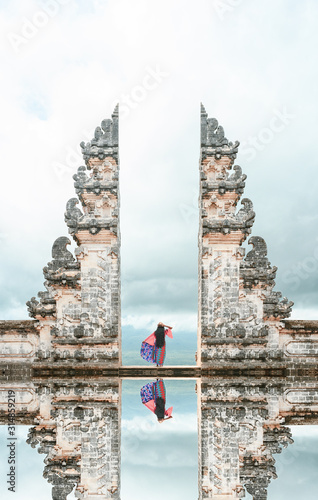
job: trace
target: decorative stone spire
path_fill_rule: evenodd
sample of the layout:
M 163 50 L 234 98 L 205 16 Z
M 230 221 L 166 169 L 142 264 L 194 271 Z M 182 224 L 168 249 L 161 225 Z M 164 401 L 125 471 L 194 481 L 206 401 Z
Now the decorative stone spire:
M 104 119 L 101 123 L 101 127 L 96 127 L 94 137 L 91 141 L 87 143 L 81 142 L 80 146 L 81 146 L 84 159 L 89 169 L 89 159 L 96 158 L 102 160 L 108 156 L 112 156 L 118 160 L 118 127 L 119 109 L 119 105 L 117 104 L 112 115 L 112 119 Z
M 219 159 L 222 155 L 226 155 L 235 160 L 236 156 L 238 150 L 239 142 L 235 140 L 235 143 L 229 142 L 225 136 L 223 127 L 219 125 L 217 120 L 214 118 L 208 118 L 208 115 L 202 103 L 201 104 L 201 150 L 203 155 L 212 155 Z
M 232 144 L 225 137 L 223 128 L 219 126 L 217 120 L 209 118 L 203 106 L 201 108 L 200 200 L 199 263 L 199 303 L 198 348 L 197 361 L 205 364 L 221 362 L 241 363 L 245 360 L 275 358 L 278 363 L 283 356 L 277 340 L 281 319 L 289 316 L 293 303 L 282 297 L 281 293 L 273 290 L 277 268 L 270 265 L 267 258 L 267 249 L 265 241 L 257 236 L 250 237 L 249 242 L 253 247 L 244 260 L 245 249 L 241 245 L 251 232 L 255 217 L 252 201 L 244 197 L 241 201 L 241 207 L 236 207 L 244 191 L 246 176 L 239 165 L 233 165 L 239 143 Z M 233 166 L 234 173 L 230 174 Z
M 38 294 L 40 301 L 33 298 L 27 303 L 30 315 L 39 321 L 40 343 L 36 361 L 53 360 L 62 363 L 76 362 L 103 363 L 118 365 L 120 357 L 120 286 L 119 257 L 120 246 L 119 223 L 119 173 L 118 150 L 118 105 L 116 107 L 111 120 L 103 120 L 101 126 L 96 128 L 94 139 L 85 145 L 81 144 L 86 165 L 78 167 L 78 172 L 73 176 L 77 197 L 70 198 L 66 205 L 65 220 L 70 234 L 76 242 L 75 257 L 65 248 L 72 242 L 65 236 L 58 238 L 53 245 L 52 252 L 53 260 L 43 269 L 46 291 Z

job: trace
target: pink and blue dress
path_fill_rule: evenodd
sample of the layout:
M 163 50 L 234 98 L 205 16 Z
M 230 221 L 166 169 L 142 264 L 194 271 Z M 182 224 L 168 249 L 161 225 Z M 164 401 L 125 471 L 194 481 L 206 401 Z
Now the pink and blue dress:
M 166 345 L 159 347 L 156 346 L 156 336 L 154 332 L 142 342 L 140 354 L 142 358 L 149 362 L 162 366 L 164 362 L 166 353 Z M 167 328 L 165 331 L 165 336 L 173 338 L 171 329 Z
M 154 382 L 144 385 L 141 389 L 140 393 L 142 402 L 148 409 L 154 413 L 156 408 L 156 400 L 161 397 L 166 403 L 166 392 L 164 383 L 162 379 L 161 379 Z M 172 413 L 173 407 L 169 407 L 165 412 L 165 416 L 170 417 Z

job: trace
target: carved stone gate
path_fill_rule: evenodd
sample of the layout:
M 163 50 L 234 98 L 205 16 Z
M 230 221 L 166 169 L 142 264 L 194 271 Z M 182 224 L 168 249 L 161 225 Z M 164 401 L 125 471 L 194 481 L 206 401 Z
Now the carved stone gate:
M 251 232 L 255 216 L 251 200 L 242 198 L 246 177 L 240 166 L 234 164 L 239 144 L 229 142 L 215 119 L 210 119 L 202 106 L 201 114 L 198 346 L 195 367 L 137 368 L 123 367 L 121 361 L 118 109 L 96 129 L 94 138 L 87 144 L 81 144 L 85 163 L 73 177 L 77 196 L 66 203 L 65 222 L 77 245 L 74 256 L 67 248 L 71 241 L 63 235 L 53 243 L 52 259 L 43 270 L 45 289 L 27 303 L 32 321 L 0 321 L 0 364 L 1 372 L 0 413 L 1 423 L 7 423 L 7 394 L 9 389 L 16 393 L 17 423 L 33 425 L 27 441 L 46 455 L 44 476 L 52 483 L 52 499 L 65 499 L 75 485 L 77 499 L 120 499 L 120 443 L 121 379 L 127 377 L 191 377 L 197 379 L 199 451 L 199 499 L 213 498 L 225 500 L 245 497 L 245 489 L 257 500 L 266 500 L 269 481 L 275 477 L 274 455 L 292 441 L 287 424 L 318 424 L 318 385 L 316 381 L 318 348 L 318 321 L 288 320 L 293 304 L 274 290 L 276 269 L 268 260 L 266 242 L 259 235 L 248 238 L 252 248 L 245 254 L 242 244 Z

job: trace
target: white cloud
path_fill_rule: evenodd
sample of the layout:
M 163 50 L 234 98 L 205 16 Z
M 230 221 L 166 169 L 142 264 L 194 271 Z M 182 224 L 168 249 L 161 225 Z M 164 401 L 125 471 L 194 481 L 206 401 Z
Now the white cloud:
M 130 315 L 124 316 L 122 322 L 122 326 L 131 326 L 137 330 L 142 329 L 142 330 L 146 329 L 150 331 L 153 330 L 158 321 L 163 321 L 167 324 L 174 327 L 172 328 L 176 331 L 192 331 L 197 329 L 197 318 L 196 314 L 186 313 L 175 313 L 169 312 L 163 318 L 163 310 L 161 310 L 160 313 L 161 320 L 158 314 L 154 315 L 146 314 Z
M 150 411 L 145 408 L 149 413 L 149 416 L 145 417 L 136 416 L 131 419 L 122 419 L 122 429 L 124 433 L 130 434 L 132 433 L 140 436 L 140 439 L 148 439 L 150 435 L 153 435 L 155 430 L 156 434 L 153 438 L 155 440 L 160 440 L 162 435 L 177 434 L 197 433 L 197 414 L 195 413 L 186 414 L 186 415 L 180 413 L 172 416 L 174 418 L 164 423 L 166 425 L 158 425 L 156 418 Z
M 290 426 L 293 438 L 299 438 L 297 437 L 305 438 L 309 438 L 310 440 L 317 439 L 318 437 L 318 426 L 316 425 L 300 425 L 296 426 Z
M 317 320 L 317 317 L 318 313 L 317 308 L 312 308 L 304 309 L 306 308 L 300 309 L 302 308 L 293 307 L 292 313 L 291 315 L 291 319 L 310 320 Z
M 147 417 L 135 417 L 130 420 L 123 419 L 122 424 L 122 445 L 121 450 L 122 462 L 126 464 L 137 465 L 147 465 L 151 464 L 151 467 L 171 468 L 177 464 L 180 467 L 184 467 L 197 466 L 197 414 L 188 414 L 184 415 L 180 414 L 173 415 L 173 418 L 161 424 L 158 423 L 155 416 L 152 414 Z

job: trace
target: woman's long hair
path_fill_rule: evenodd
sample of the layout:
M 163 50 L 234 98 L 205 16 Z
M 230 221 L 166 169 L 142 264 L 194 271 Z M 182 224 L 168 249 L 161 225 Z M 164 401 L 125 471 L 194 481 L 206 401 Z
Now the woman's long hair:
M 165 413 L 165 402 L 163 398 L 161 397 L 160 397 L 156 399 L 156 407 L 154 412 L 158 419 L 164 419 Z
M 156 342 L 156 346 L 159 348 L 164 346 L 165 344 L 165 330 L 163 326 L 159 326 L 158 324 L 157 330 L 155 332 Z

